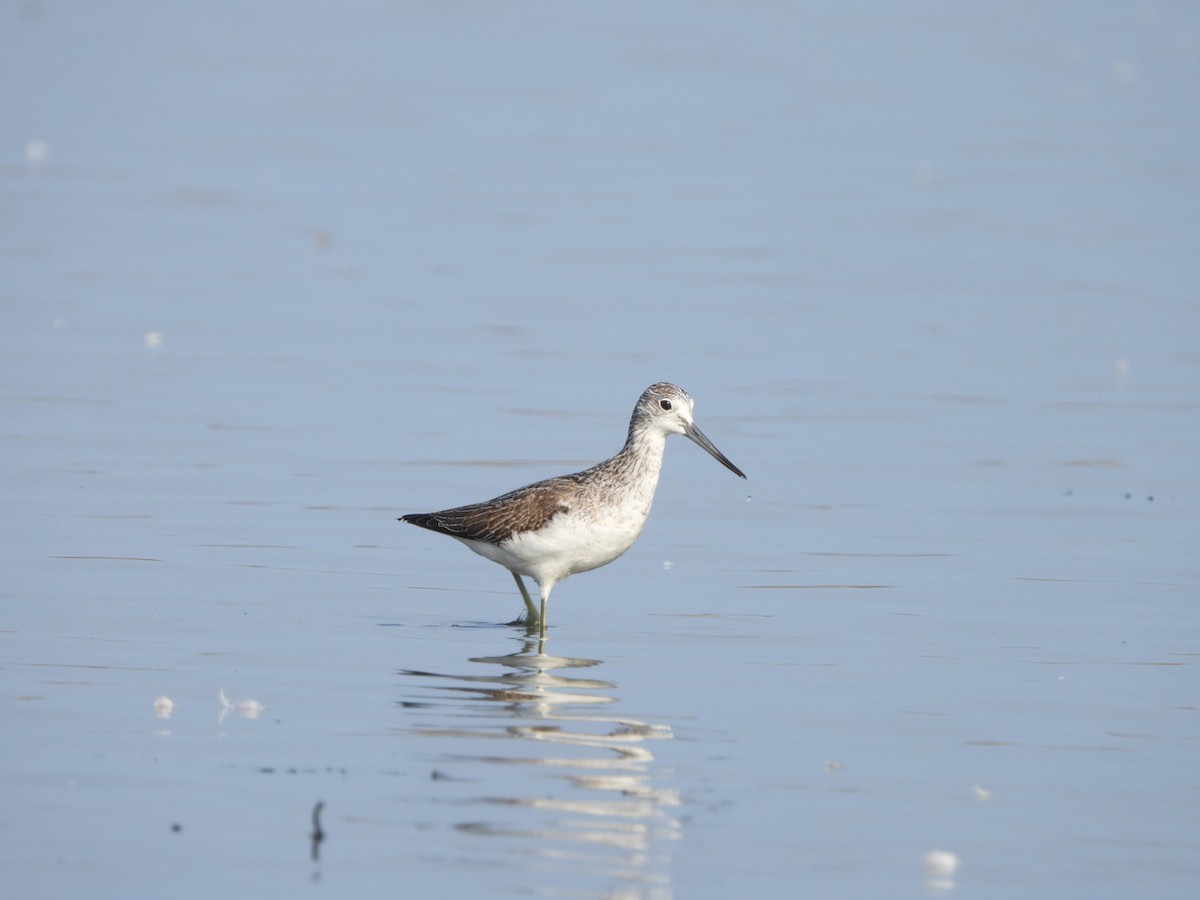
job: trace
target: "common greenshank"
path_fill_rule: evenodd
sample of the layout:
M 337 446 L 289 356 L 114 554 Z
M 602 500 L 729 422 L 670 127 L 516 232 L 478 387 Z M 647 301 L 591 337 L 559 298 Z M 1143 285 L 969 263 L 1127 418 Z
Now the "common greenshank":
M 656 383 L 643 391 L 633 411 L 625 444 L 616 455 L 584 471 L 539 481 L 486 501 L 434 512 L 403 515 L 400 520 L 458 539 L 473 551 L 509 569 L 520 590 L 527 611 L 523 623 L 545 635 L 547 602 L 554 586 L 570 575 L 591 570 L 614 561 L 631 547 L 647 521 L 660 473 L 667 435 L 684 434 L 736 475 L 746 477 L 698 428 L 693 419 L 694 400 L 685 391 L 669 383 Z M 533 578 L 540 590 L 540 608 L 534 605 L 521 576 Z

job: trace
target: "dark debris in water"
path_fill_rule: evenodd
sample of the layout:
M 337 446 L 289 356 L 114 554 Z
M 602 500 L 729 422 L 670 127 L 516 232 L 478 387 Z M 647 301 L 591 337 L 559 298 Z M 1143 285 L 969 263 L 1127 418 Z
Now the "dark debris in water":
M 317 767 L 295 767 L 279 768 L 272 766 L 260 766 L 258 770 L 260 774 L 274 774 L 281 773 L 293 775 L 333 774 L 345 776 L 348 770 L 344 767 L 339 767 L 327 766 L 323 768 Z

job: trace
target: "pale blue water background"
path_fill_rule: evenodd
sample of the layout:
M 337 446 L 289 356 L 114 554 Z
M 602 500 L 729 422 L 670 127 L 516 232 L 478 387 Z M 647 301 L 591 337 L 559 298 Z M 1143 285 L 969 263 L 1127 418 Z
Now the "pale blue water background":
M 0 545 L 0 871 L 9 897 L 543 896 L 548 897 L 1194 897 L 1200 884 L 1200 502 L 1200 166 L 1200 8 L 1188 3 L 316 3 L 94 4 L 30 0 L 0 5 L 0 455 L 5 502 Z M 751 478 L 741 483 L 688 442 L 673 439 L 651 523 L 626 558 L 557 588 L 541 672 L 516 631 L 495 626 L 521 609 L 508 574 L 452 542 L 394 522 L 397 514 L 474 501 L 615 452 L 639 391 L 663 378 L 692 391 L 703 429 Z M 921 861 L 934 848 L 957 854 L 957 873 L 929 879 Z M 321 799 L 326 840 L 310 859 L 310 809 Z

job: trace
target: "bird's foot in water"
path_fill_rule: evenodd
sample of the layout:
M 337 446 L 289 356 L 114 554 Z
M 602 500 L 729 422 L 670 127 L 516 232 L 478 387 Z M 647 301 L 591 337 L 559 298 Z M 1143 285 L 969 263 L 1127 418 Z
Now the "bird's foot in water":
M 541 626 L 540 617 L 532 616 L 527 611 L 522 613 L 511 621 L 504 623 L 506 626 L 515 627 L 521 627 L 530 632 L 537 632 L 541 630 Z

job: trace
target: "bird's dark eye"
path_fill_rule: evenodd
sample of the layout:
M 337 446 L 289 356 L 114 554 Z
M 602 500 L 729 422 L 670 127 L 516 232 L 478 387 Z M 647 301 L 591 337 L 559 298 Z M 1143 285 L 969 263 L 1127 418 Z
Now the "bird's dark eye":
M 659 403 L 661 409 L 665 411 L 671 410 L 672 406 L 671 401 L 666 399 L 662 399 Z

